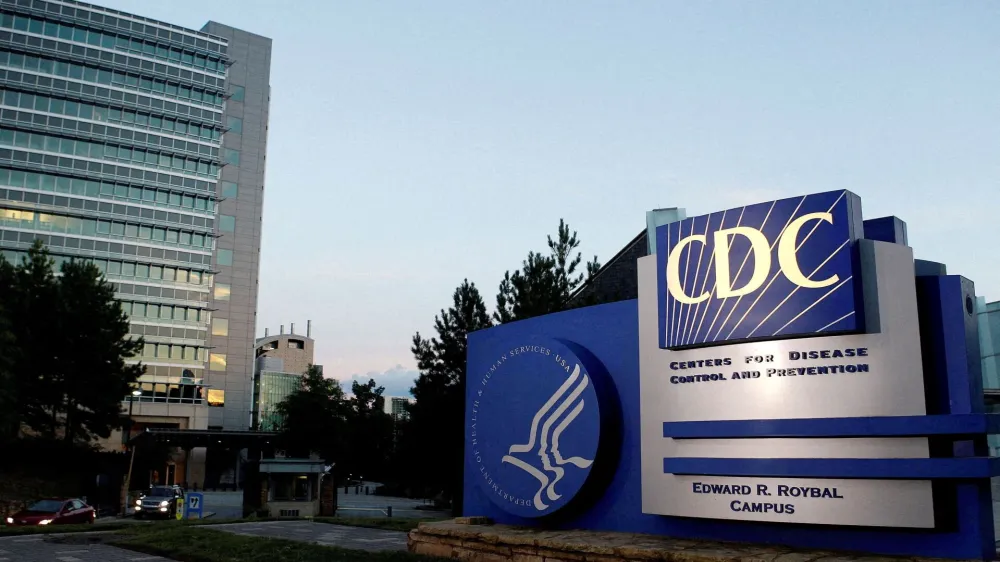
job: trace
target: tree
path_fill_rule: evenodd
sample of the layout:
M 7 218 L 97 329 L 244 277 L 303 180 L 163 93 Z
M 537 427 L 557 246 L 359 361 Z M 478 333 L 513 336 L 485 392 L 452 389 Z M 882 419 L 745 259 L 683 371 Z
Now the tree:
M 16 400 L 17 430 L 22 424 L 36 434 L 47 439 L 60 438 L 68 443 L 88 444 L 97 437 L 106 437 L 123 423 L 121 400 L 145 369 L 141 364 L 127 364 L 144 346 L 142 338 L 130 339 L 128 321 L 114 297 L 114 291 L 94 265 L 80 260 L 63 263 L 59 278 L 53 274 L 53 260 L 37 240 L 19 265 L 0 265 L 0 282 L 5 290 L 4 308 L 8 330 L 8 383 L 5 400 Z
M 343 457 L 347 407 L 344 392 L 337 380 L 325 378 L 320 368 L 310 364 L 301 381 L 300 386 L 275 407 L 282 421 L 277 443 L 291 456 L 306 457 L 315 452 L 328 462 L 339 462 Z
M 551 236 L 546 237 L 550 255 L 545 255 L 531 251 L 522 264 L 522 268 L 511 273 L 506 272 L 498 290 L 494 320 L 501 323 L 524 319 L 565 310 L 572 295 L 584 280 L 584 274 L 576 272 L 582 260 L 582 254 L 576 250 L 580 244 L 576 231 L 572 231 L 561 218 L 555 239 Z M 586 266 L 588 280 L 596 273 L 600 266 L 596 256 Z
M 113 287 L 104 280 L 98 268 L 90 262 L 72 261 L 63 264 L 58 287 L 60 323 L 63 331 L 62 347 L 58 356 L 56 383 L 61 383 L 59 408 L 64 416 L 64 440 L 71 442 L 78 440 L 88 441 L 95 436 L 107 438 L 113 429 L 122 426 L 122 398 L 126 396 L 146 368 L 140 364 L 127 364 L 126 360 L 139 355 L 145 344 L 141 338 L 129 338 L 129 320 L 115 299 Z
M 348 432 L 348 448 L 350 452 L 345 467 L 349 474 L 356 474 L 368 480 L 381 480 L 388 475 L 388 466 L 393 444 L 393 420 L 385 410 L 384 386 L 376 386 L 374 379 L 369 379 L 367 383 L 352 382 L 352 391 L 353 399 L 350 400 L 347 418 Z
M 420 374 L 411 391 L 416 401 L 407 407 L 411 418 L 400 435 L 401 446 L 408 461 L 409 477 L 436 492 L 443 492 L 445 500 L 451 500 L 453 510 L 461 512 L 461 489 L 463 478 L 464 424 L 467 336 L 471 332 L 490 327 L 492 323 L 478 289 L 466 279 L 454 292 L 452 306 L 435 317 L 434 327 L 437 337 L 425 339 L 419 332 L 414 335 L 412 349 Z
M 0 299 L 0 445 L 8 443 L 17 438 L 19 431 L 19 413 L 16 383 L 13 370 L 14 356 L 17 350 L 13 333 L 11 327 L 11 319 L 4 300 Z M 13 295 L 14 268 L 0 254 L 0 294 L 7 295 Z

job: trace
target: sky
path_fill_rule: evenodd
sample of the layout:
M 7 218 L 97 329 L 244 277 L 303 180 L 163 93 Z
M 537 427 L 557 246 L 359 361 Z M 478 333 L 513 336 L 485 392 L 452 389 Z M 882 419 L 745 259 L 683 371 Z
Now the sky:
M 909 241 L 918 258 L 947 262 L 950 271 L 975 280 L 978 295 L 1000 300 L 1000 185 L 1000 2 L 899 2 L 885 0 L 716 2 L 550 0 L 545 2 L 266 0 L 102 0 L 99 4 L 197 29 L 210 19 L 273 38 L 272 91 L 257 332 L 312 320 L 317 363 L 340 381 L 376 379 L 390 395 L 405 395 L 417 373 L 409 345 L 414 332 L 433 336 L 433 319 L 465 277 L 477 284 L 491 310 L 503 272 L 517 268 L 529 250 L 541 250 L 562 217 L 579 235 L 584 256 L 607 260 L 644 228 L 646 210 L 682 206 L 690 217 L 748 203 L 845 188 L 861 196 L 865 218 L 894 215 L 907 222 Z

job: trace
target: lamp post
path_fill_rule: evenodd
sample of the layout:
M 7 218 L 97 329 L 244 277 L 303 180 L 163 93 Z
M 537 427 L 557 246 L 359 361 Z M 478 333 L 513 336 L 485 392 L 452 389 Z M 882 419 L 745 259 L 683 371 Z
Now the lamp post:
M 141 396 L 142 391 L 137 389 L 132 391 L 131 396 L 129 400 L 129 417 L 127 427 L 127 433 L 123 435 L 123 444 L 127 444 L 128 441 L 131 436 L 131 432 L 132 428 L 134 422 L 132 417 L 133 413 L 133 406 L 134 402 L 137 397 Z
M 129 465 L 127 473 L 123 483 L 121 495 L 121 516 L 124 517 L 127 513 L 129 497 L 128 493 L 130 486 L 131 475 L 134 458 L 134 448 L 127 443 L 130 440 L 133 423 L 132 412 L 133 414 L 133 405 L 136 398 L 142 395 L 142 391 L 137 389 L 132 391 L 129 401 L 129 415 L 127 427 L 127 433 L 123 433 L 123 443 L 127 448 L 132 450 L 132 454 L 129 460 Z

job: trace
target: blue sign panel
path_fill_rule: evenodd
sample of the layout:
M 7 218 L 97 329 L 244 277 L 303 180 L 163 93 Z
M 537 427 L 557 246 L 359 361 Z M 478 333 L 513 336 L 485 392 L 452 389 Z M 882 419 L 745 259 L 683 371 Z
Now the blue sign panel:
M 193 515 L 199 518 L 203 518 L 204 506 L 204 498 L 202 493 L 192 492 L 187 492 L 185 500 L 185 519 L 192 518 Z
M 598 398 L 600 370 L 592 368 L 566 344 L 546 338 L 520 337 L 515 340 L 501 340 L 480 348 L 474 357 L 470 353 L 469 364 L 483 367 L 469 374 L 469 405 L 467 409 L 467 460 L 481 489 L 498 506 L 515 517 L 536 518 L 555 513 L 576 497 L 587 482 L 592 470 L 602 436 L 601 409 Z
M 658 280 L 660 347 L 671 349 L 738 341 L 849 332 L 862 329 L 859 282 L 853 243 L 863 235 L 860 199 L 849 191 L 834 191 L 762 203 L 690 218 L 656 228 Z

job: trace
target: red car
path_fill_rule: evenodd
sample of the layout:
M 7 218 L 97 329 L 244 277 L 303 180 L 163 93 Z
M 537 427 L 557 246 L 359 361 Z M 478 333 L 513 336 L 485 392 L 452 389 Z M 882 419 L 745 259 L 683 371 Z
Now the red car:
M 96 518 L 96 510 L 79 499 L 43 499 L 30 506 L 26 509 L 16 513 L 12 516 L 6 518 L 6 525 L 11 526 L 53 525 L 70 524 L 89 524 L 94 522 Z

